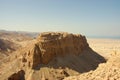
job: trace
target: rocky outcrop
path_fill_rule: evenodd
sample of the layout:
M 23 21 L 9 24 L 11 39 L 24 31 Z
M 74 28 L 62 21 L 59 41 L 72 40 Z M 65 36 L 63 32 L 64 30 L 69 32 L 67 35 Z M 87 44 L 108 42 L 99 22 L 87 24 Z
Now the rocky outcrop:
M 27 59 L 29 60 L 29 64 L 28 62 L 29 66 L 32 66 L 30 67 L 34 68 L 40 64 L 48 64 L 51 60 L 57 56 L 63 56 L 68 54 L 72 54 L 77 55 L 81 54 L 82 51 L 87 47 L 88 47 L 88 46 L 85 36 L 79 35 L 79 34 L 77 35 L 65 33 L 51 32 L 50 33 L 48 32 L 44 33 L 41 33 L 37 39 L 35 43 L 32 47 L 32 49 L 25 54 L 24 54 L 25 56 L 28 55 Z
M 69 54 L 76 54 L 74 55 L 80 54 L 87 46 L 88 48 L 88 45 L 85 37 L 81 35 L 76 35 L 65 33 L 56 33 L 52 32 L 54 33 L 44 33 L 40 34 L 40 36 L 36 39 L 38 40 L 38 44 L 36 44 L 36 48 L 37 47 L 40 49 L 42 58 L 42 63 L 45 64 L 46 64 L 54 58 L 54 57 L 60 55 L 58 56 Z
M 92 50 L 89 46 L 85 37 L 79 34 L 74 34 L 62 32 L 44 32 L 46 33 L 41 33 L 37 38 L 37 39 L 30 41 L 28 45 L 17 52 L 21 54 L 14 55 L 14 58 L 10 58 L 11 62 L 9 62 L 14 64 L 12 65 L 11 66 L 11 71 L 9 71 L 9 75 L 7 74 L 2 73 L 1 75 L 5 76 L 1 78 L 3 79 L 3 80 L 11 74 L 13 74 L 14 75 L 10 76 L 10 79 L 19 75 L 15 74 L 12 73 L 18 71 L 19 69 L 25 71 L 25 80 L 61 80 L 65 77 L 77 75 L 81 73 L 96 69 L 99 63 L 104 62 L 105 62 L 105 59 L 101 56 Z

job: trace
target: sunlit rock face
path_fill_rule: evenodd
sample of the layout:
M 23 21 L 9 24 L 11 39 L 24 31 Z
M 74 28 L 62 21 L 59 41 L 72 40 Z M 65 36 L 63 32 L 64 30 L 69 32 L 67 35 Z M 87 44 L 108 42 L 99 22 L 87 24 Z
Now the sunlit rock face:
M 8 66 L 10 65 L 11 66 L 7 70 L 3 69 L 8 72 L 6 73 L 2 73 L 0 77 L 1 80 L 7 80 L 5 79 L 14 80 L 55 80 L 61 80 L 69 76 L 74 76 L 82 73 L 87 72 L 91 70 L 95 70 L 98 66 L 99 63 L 105 62 L 105 59 L 101 56 L 92 50 L 89 46 L 85 37 L 79 34 L 74 34 L 63 32 L 43 32 L 45 33 L 41 33 L 37 38 L 32 40 L 27 43 L 27 45 L 16 51 L 16 53 L 9 57 L 9 61 L 10 59 Z
M 54 57 L 59 56 L 63 56 L 67 54 L 72 54 L 76 55 L 81 54 L 82 51 L 87 47 L 88 47 L 88 45 L 85 37 L 79 34 L 78 35 L 66 33 L 52 32 L 43 32 L 45 33 L 41 33 L 38 37 L 34 45 L 33 45 L 31 50 L 27 53 L 28 57 L 27 59 L 31 62 L 27 63 L 33 68 L 40 64 L 48 64 Z

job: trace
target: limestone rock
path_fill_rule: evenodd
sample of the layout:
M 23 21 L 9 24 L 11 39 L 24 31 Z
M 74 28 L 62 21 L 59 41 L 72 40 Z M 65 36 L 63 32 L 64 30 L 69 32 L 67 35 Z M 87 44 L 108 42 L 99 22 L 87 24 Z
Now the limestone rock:
M 65 77 L 77 75 L 81 73 L 87 72 L 91 70 L 95 70 L 97 67 L 99 63 L 105 62 L 105 59 L 101 56 L 92 50 L 89 46 L 85 37 L 79 34 L 74 34 L 62 32 L 44 32 L 46 33 L 41 33 L 35 40 L 31 40 L 28 45 L 23 48 L 20 49 L 16 55 L 10 57 L 10 61 L 8 65 L 8 66 L 11 65 L 10 68 L 8 68 L 9 73 L 8 74 L 4 73 L 1 74 L 0 77 L 3 80 L 9 77 L 11 79 L 19 80 L 17 76 L 18 76 L 18 73 L 13 74 L 13 72 L 15 72 L 19 70 L 24 70 L 25 72 L 25 80 L 43 80 L 41 79 L 50 80 L 60 80 L 65 78 Z M 12 62 L 12 66 L 11 64 Z
M 29 54 L 31 55 L 27 57 L 28 61 L 32 62 L 31 64 L 32 68 L 33 68 L 39 65 L 40 64 L 48 64 L 54 57 L 59 56 L 63 56 L 68 54 L 72 54 L 77 55 L 81 54 L 82 51 L 87 47 L 88 47 L 88 46 L 85 36 L 79 35 L 70 34 L 66 33 L 52 32 L 48 32 L 44 33 L 41 33 L 37 39 L 37 40 L 30 51 L 26 54 L 29 55 Z

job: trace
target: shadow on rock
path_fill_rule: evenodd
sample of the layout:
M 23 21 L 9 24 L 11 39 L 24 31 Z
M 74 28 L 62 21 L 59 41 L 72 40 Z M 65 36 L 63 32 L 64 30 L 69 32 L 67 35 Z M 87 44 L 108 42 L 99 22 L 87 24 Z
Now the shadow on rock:
M 106 62 L 107 61 L 103 58 L 105 57 L 103 57 L 94 51 L 90 48 L 87 48 L 87 49 L 83 51 L 84 52 L 78 55 L 68 54 L 64 56 L 58 56 L 60 57 L 56 56 L 51 62 L 48 63 L 50 64 L 43 65 L 45 64 L 41 64 L 35 68 L 35 70 L 39 70 L 44 67 L 52 68 L 57 69 L 62 68 L 63 69 L 68 68 L 75 71 L 79 73 L 82 73 L 87 72 L 91 70 L 95 70 L 101 62 L 102 63 Z
M 25 73 L 23 70 L 22 70 L 18 71 L 18 72 L 11 75 L 8 79 L 9 80 L 25 80 L 25 75 L 24 77 Z

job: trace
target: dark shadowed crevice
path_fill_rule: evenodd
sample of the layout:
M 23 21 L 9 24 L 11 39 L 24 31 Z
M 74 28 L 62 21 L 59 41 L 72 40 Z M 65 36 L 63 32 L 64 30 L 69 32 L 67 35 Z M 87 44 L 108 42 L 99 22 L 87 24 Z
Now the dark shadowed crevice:
M 8 79 L 9 80 L 25 80 L 25 74 L 24 70 L 22 70 L 18 71 L 18 72 L 11 75 Z

